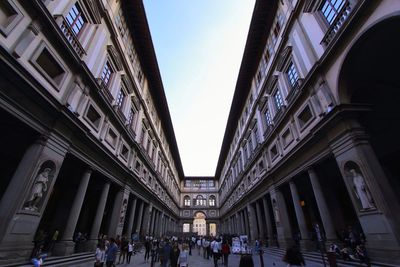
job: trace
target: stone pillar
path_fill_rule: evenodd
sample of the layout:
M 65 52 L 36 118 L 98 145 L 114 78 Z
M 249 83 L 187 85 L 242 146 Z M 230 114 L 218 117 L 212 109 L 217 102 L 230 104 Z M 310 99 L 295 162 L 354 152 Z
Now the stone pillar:
M 262 221 L 262 214 L 260 204 L 261 203 L 257 201 L 256 204 L 256 208 L 257 218 L 258 224 L 259 234 L 258 238 L 262 240 L 265 238 L 264 227 L 264 225 Z
M 382 167 L 379 159 L 369 142 L 369 137 L 362 129 L 358 122 L 350 120 L 342 120 L 337 126 L 348 127 L 341 132 L 340 138 L 332 136 L 331 147 L 343 178 L 351 200 L 356 212 L 367 241 L 366 246 L 370 257 L 378 261 L 390 261 L 400 264 L 400 259 L 398 256 L 400 252 L 400 204 L 393 187 L 389 182 L 385 172 Z M 356 171 L 358 177 L 362 179 L 373 203 L 371 208 L 365 208 L 356 193 L 355 177 L 352 173 L 352 169 Z M 351 127 L 351 131 L 347 128 Z
M 123 226 L 124 226 L 126 212 L 128 203 L 129 193 L 128 189 L 126 188 L 121 190 L 116 194 L 116 196 L 114 202 L 113 211 L 108 232 L 108 237 L 113 237 L 115 238 L 122 235 Z
M 247 204 L 247 213 L 245 218 L 247 219 L 249 232 L 250 236 L 249 238 L 251 241 L 255 241 L 258 237 L 259 234 L 257 230 L 256 216 L 254 208 L 251 204 Z
M 314 247 L 316 245 L 311 242 L 309 232 L 307 228 L 305 220 L 303 211 L 301 206 L 297 188 L 294 182 L 292 180 L 289 184 L 294 206 L 296 216 L 299 227 L 301 238 L 300 243 L 302 248 L 306 249 L 310 249 Z
M 0 201 L 0 258 L 5 258 L 9 259 L 18 258 L 28 258 L 32 251 L 34 237 L 50 196 L 49 192 L 51 192 L 56 181 L 61 166 L 63 162 L 68 149 L 68 144 L 64 142 L 56 136 L 49 134 L 49 136 L 43 136 L 34 143 L 26 150 L 15 171 Z M 48 175 L 47 190 L 43 192 L 42 198 L 38 201 L 35 209 L 28 209 L 27 202 L 31 197 L 31 192 L 40 174 L 44 172 L 46 168 L 52 169 Z
M 262 198 L 264 211 L 265 217 L 265 222 L 267 229 L 268 242 L 268 246 L 272 246 L 276 245 L 275 239 L 274 238 L 274 234 L 272 224 L 272 220 L 271 220 L 269 208 L 268 203 L 266 197 L 268 196 L 265 196 Z
M 337 239 L 337 238 L 330 213 L 323 194 L 321 188 L 318 178 L 314 170 L 309 168 L 308 173 L 314 194 L 319 212 L 327 240 L 333 240 Z
M 149 232 L 151 236 L 154 236 L 154 224 L 157 211 L 157 210 L 153 208 L 150 214 L 150 219 Z
M 276 224 L 277 232 L 277 238 L 280 246 L 286 248 L 292 245 L 293 241 L 292 236 L 292 232 L 287 212 L 286 204 L 283 196 L 281 192 L 277 189 L 272 189 L 270 192 L 272 204 L 274 211 L 274 216 Z
M 142 233 L 143 222 L 142 224 L 143 212 L 144 204 L 143 200 L 140 204 L 139 212 L 137 222 L 136 228 L 136 232 L 140 235 L 146 234 L 144 233 L 146 232 Z
M 81 178 L 80 183 L 71 208 L 64 232 L 62 236 L 62 241 L 55 244 L 54 251 L 54 255 L 71 255 L 74 251 L 75 243 L 73 242 L 73 238 L 75 230 L 79 217 L 89 182 L 92 171 L 91 169 L 87 169 Z
M 241 219 L 242 221 L 241 216 L 239 212 L 235 214 L 235 223 L 237 231 L 238 236 L 239 235 L 243 234 L 242 230 L 241 221 Z
M 245 233 L 249 238 L 250 241 L 252 237 L 251 237 L 249 221 L 249 217 L 247 211 L 248 211 L 247 206 L 244 210 L 243 208 L 242 214 L 244 223 L 245 231 Z
M 101 225 L 103 218 L 105 208 L 108 195 L 110 186 L 110 183 L 106 183 L 103 187 L 102 193 L 100 197 L 98 206 L 96 212 L 95 219 L 94 219 L 90 235 L 90 240 L 88 243 L 88 249 L 92 250 L 95 249 Z
M 135 196 L 129 213 L 128 226 L 126 232 L 126 234 L 127 238 L 131 239 L 132 233 L 133 228 L 134 218 L 136 211 L 137 198 Z
M 143 217 L 144 215 L 143 222 L 143 230 L 145 235 L 150 235 L 150 234 L 151 216 L 153 208 L 152 204 L 150 203 L 151 204 L 146 204 L 147 206 L 144 210 L 144 212 Z

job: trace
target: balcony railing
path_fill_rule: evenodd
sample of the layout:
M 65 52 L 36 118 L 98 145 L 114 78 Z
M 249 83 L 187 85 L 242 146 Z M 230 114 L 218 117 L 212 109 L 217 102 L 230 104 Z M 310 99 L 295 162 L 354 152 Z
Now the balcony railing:
M 55 18 L 57 22 L 60 26 L 60 28 L 64 34 L 64 35 L 72 46 L 74 50 L 75 50 L 79 57 L 81 57 L 85 54 L 86 54 L 84 49 L 80 43 L 77 37 L 68 23 L 62 15 L 56 15 Z
M 333 21 L 321 42 L 321 44 L 328 45 L 333 39 L 336 34 L 349 16 L 353 8 L 349 1 L 346 1 L 342 8 L 339 12 L 337 16 Z

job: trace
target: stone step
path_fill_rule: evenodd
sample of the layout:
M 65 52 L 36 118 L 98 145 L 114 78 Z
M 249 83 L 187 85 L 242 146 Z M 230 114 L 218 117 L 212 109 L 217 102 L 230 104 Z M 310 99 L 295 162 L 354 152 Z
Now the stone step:
M 319 252 L 315 252 L 305 251 L 307 252 L 302 252 L 306 262 L 309 261 L 316 262 L 322 264 L 322 257 L 320 253 Z M 267 248 L 265 251 L 266 254 L 282 257 L 282 259 L 285 253 L 285 250 L 280 248 Z M 365 265 L 360 265 L 360 261 L 346 261 L 341 259 L 337 259 L 338 266 L 366 266 Z M 371 266 L 382 267 L 398 267 L 398 265 L 395 265 L 386 263 L 371 261 Z M 325 255 L 324 253 L 325 263 L 329 266 L 326 253 Z
M 94 257 L 94 252 L 90 252 L 86 253 L 79 253 L 68 256 L 53 256 L 46 258 L 42 266 L 62 267 L 65 266 L 74 266 L 78 264 L 90 261 L 93 261 Z M 32 267 L 32 263 L 28 262 L 18 262 L 20 263 L 16 263 L 5 265 L 0 265 L 3 267 Z

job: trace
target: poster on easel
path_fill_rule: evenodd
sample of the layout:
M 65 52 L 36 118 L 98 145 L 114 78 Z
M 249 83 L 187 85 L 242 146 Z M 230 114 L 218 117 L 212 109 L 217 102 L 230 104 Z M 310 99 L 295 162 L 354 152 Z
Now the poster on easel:
M 232 246 L 231 250 L 233 254 L 237 254 L 241 253 L 241 242 L 239 238 L 240 237 L 233 237 L 232 240 Z

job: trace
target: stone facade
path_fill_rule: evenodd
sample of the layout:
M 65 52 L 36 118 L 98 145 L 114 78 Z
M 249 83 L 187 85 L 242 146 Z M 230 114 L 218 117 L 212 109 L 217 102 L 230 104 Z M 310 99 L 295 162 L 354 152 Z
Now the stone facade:
M 34 246 L 44 239 L 50 240 L 57 231 L 57 242 L 51 250 L 51 255 L 68 255 L 73 253 L 93 250 L 100 235 L 129 237 L 133 234 L 161 236 L 170 231 L 175 231 L 179 219 L 180 193 L 178 189 L 183 173 L 162 86 L 155 61 L 144 56 L 153 53 L 149 32 L 141 4 L 124 1 L 7 1 L 0 3 L 1 84 L 0 93 L 0 120 L 2 124 L 0 137 L 3 150 L 0 155 L 2 176 L 0 184 L 0 264 L 29 259 Z M 77 242 L 77 236 L 82 236 L 86 241 L 84 245 Z M 139 20 L 133 21 L 129 19 L 132 11 Z
M 183 171 L 142 1 L 68 0 L 4 1 L 0 4 L 0 123 L 1 164 L 0 195 L 0 264 L 28 259 L 35 245 L 47 235 L 47 239 L 58 233 L 51 255 L 67 255 L 93 249 L 99 236 L 163 235 L 182 231 L 184 223 L 191 225 L 196 214 L 204 214 L 207 230 L 216 224 L 218 233 L 247 234 L 251 240 L 262 239 L 271 246 L 286 247 L 296 241 L 305 249 L 315 249 L 315 242 L 343 242 L 343 236 L 348 230 L 364 236 L 371 259 L 399 264 L 400 242 L 400 171 L 398 167 L 400 149 L 397 105 L 400 101 L 398 63 L 400 59 L 398 33 L 400 22 L 400 1 L 330 0 L 302 1 L 298 0 L 256 1 L 253 17 L 216 172 L 214 177 L 185 177 Z M 76 239 L 80 234 L 87 240 L 83 246 Z
M 257 2 L 244 55 L 219 161 L 216 176 L 220 184 L 220 231 L 248 235 L 253 240 L 260 237 L 270 245 L 288 246 L 297 240 L 304 249 L 315 249 L 316 240 L 344 244 L 343 236 L 351 231 L 357 235 L 365 236 L 367 250 L 373 260 L 399 263 L 400 237 L 399 225 L 400 199 L 397 193 L 400 187 L 400 173 L 397 166 L 400 144 L 396 136 L 399 132 L 398 121 L 400 114 L 394 107 L 400 98 L 398 75 L 393 73 L 400 55 L 396 47 L 400 43 L 394 40 L 393 31 L 400 23 L 400 3 L 396 1 L 375 1 L 348 0 L 286 1 Z

